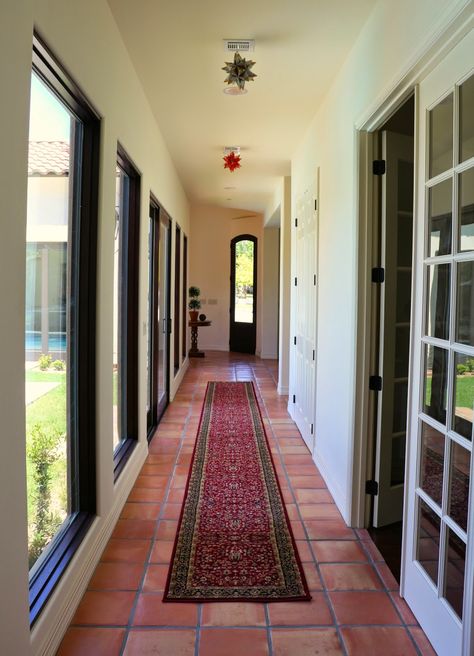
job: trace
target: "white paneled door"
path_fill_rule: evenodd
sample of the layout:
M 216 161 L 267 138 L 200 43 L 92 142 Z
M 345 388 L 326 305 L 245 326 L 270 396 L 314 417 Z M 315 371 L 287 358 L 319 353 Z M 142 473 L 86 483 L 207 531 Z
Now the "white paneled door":
M 297 425 L 309 449 L 313 454 L 315 434 L 314 424 L 316 388 L 316 342 L 317 320 L 317 252 L 318 218 L 318 175 L 313 186 L 298 195 L 296 205 L 296 216 L 293 222 L 292 237 L 293 259 L 295 266 L 293 270 L 291 339 L 292 343 L 289 407 L 290 413 Z
M 420 84 L 418 116 L 419 132 L 413 333 L 413 364 L 410 391 L 408 478 L 405 517 L 403 590 L 406 598 L 437 652 L 441 656 L 473 655 L 474 651 L 472 632 L 474 562 L 473 557 L 474 520 L 472 497 L 472 456 L 474 389 L 474 33 L 471 31 Z

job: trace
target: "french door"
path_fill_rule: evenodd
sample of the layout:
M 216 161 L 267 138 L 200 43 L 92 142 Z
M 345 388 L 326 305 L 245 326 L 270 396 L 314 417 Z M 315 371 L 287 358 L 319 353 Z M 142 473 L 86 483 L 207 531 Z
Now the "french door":
M 231 286 L 230 305 L 230 334 L 229 347 L 230 351 L 254 354 L 256 347 L 256 334 L 257 266 L 257 238 L 251 235 L 241 235 L 231 240 L 231 273 L 230 282 Z
M 407 600 L 438 654 L 450 656 L 473 654 L 474 646 L 471 629 L 473 606 L 473 554 L 474 520 L 471 485 L 474 393 L 474 71 L 473 67 L 474 35 L 472 30 L 421 83 L 419 94 L 419 153 L 414 303 L 413 362 L 409 435 L 409 460 L 404 547 L 403 591 Z
M 170 327 L 169 310 L 170 223 L 169 219 L 162 209 L 152 200 L 150 204 L 149 223 L 148 268 L 148 338 L 147 351 L 148 373 L 147 396 L 147 428 L 148 438 L 152 437 L 155 428 L 168 403 L 169 397 L 169 331 Z
M 405 459 L 410 321 L 413 212 L 413 171 L 414 145 L 412 136 L 386 131 L 382 131 L 382 158 L 386 163 L 386 173 L 382 176 L 381 231 L 381 265 L 385 273 L 385 279 L 380 291 L 380 326 L 379 369 L 382 375 L 382 389 L 378 395 L 376 446 L 375 479 L 378 483 L 378 494 L 374 496 L 374 510 L 373 523 L 376 528 L 402 521 Z

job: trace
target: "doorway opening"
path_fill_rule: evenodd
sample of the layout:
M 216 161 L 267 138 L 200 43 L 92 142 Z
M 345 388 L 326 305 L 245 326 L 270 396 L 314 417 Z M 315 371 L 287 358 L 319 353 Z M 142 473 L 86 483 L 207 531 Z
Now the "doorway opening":
M 372 313 L 370 347 L 371 372 L 370 385 L 372 397 L 370 422 L 372 447 L 368 449 L 368 470 L 371 474 L 367 490 L 371 497 L 368 526 L 369 533 L 396 579 L 400 582 L 403 504 L 404 492 L 410 338 L 413 244 L 414 154 L 414 129 L 415 107 L 414 96 L 411 96 L 374 135 L 374 152 L 373 173 L 374 199 L 372 255 Z
M 230 313 L 230 336 L 229 345 L 230 351 L 255 354 L 256 344 L 257 258 L 257 238 L 251 235 L 240 235 L 231 240 Z

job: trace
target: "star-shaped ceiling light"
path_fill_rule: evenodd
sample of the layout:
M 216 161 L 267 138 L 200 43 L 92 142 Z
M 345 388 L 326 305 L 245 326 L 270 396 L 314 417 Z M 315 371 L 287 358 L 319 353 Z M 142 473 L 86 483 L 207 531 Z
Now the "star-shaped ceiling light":
M 241 57 L 239 53 L 235 52 L 233 62 L 226 62 L 226 66 L 222 68 L 228 75 L 225 81 L 229 86 L 224 91 L 228 93 L 246 93 L 245 87 L 245 83 L 252 80 L 257 76 L 250 70 L 255 64 L 255 62 Z
M 241 168 L 240 159 L 241 161 L 240 155 L 233 151 L 223 157 L 224 163 L 224 168 L 228 169 L 232 172 L 237 168 Z

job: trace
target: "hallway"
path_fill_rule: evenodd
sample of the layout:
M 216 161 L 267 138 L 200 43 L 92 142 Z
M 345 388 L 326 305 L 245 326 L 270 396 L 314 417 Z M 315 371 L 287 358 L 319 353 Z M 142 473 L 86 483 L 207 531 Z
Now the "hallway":
M 168 408 L 150 445 L 149 454 L 59 650 L 59 656 L 131 656 L 149 654 L 160 656 L 337 656 L 364 656 L 381 654 L 390 656 L 430 655 L 434 652 L 404 601 L 399 598 L 397 584 L 365 530 L 353 530 L 346 527 L 294 424 L 286 411 L 287 398 L 276 394 L 274 362 L 250 356 L 209 351 L 204 360 L 192 360 L 174 400 Z M 203 399 L 208 380 L 254 380 L 261 409 L 292 527 L 313 599 L 310 603 L 302 602 L 265 604 L 249 603 L 162 604 L 161 599 L 168 569 Z

